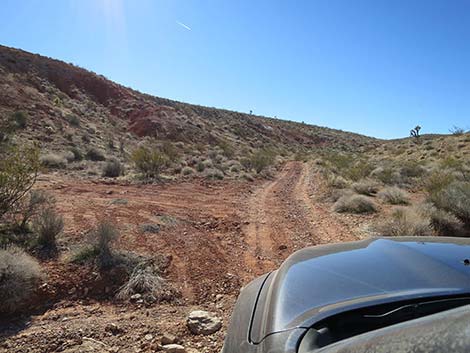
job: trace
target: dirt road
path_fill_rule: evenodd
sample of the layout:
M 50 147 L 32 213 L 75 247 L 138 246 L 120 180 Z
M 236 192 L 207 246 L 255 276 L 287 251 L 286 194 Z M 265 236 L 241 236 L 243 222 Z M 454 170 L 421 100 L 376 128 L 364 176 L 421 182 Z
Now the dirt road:
M 22 352 L 25 346 L 32 352 L 79 351 L 85 335 L 104 344 L 117 352 L 154 351 L 163 332 L 177 335 L 181 343 L 197 352 L 219 352 L 231 312 L 240 288 L 257 276 L 274 269 L 295 250 L 311 245 L 357 239 L 349 220 L 330 211 L 330 206 L 320 202 L 324 191 L 321 181 L 308 163 L 289 162 L 270 180 L 259 180 L 251 182 L 229 180 L 216 182 L 193 179 L 160 185 L 132 185 L 76 180 L 50 175 L 42 176 L 39 186 L 56 196 L 58 209 L 65 216 L 65 233 L 60 242 L 63 255 L 58 260 L 44 264 L 49 277 L 49 285 L 60 289 L 64 294 L 56 304 L 46 312 L 28 319 L 26 327 L 23 321 L 16 326 L 7 323 L 7 329 L 0 328 L 0 352 Z M 167 280 L 182 296 L 181 303 L 147 306 L 116 303 L 111 300 L 101 300 L 87 296 L 85 289 L 83 267 L 73 266 L 67 262 L 67 257 L 87 240 L 87 231 L 103 218 L 112 220 L 120 229 L 121 236 L 117 245 L 119 249 L 148 255 L 163 254 L 172 260 L 166 274 Z M 206 337 L 190 335 L 185 326 L 187 312 L 195 308 L 210 310 L 223 318 L 224 328 L 214 335 Z M 107 327 L 112 324 L 118 324 L 122 332 L 116 336 L 108 334 Z

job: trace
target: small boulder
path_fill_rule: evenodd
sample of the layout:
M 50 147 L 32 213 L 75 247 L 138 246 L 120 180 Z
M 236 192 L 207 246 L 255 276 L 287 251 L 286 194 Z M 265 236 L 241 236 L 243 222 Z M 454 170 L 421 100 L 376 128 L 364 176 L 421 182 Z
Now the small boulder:
M 167 344 L 169 345 L 164 345 L 162 348 L 164 352 L 173 353 L 187 353 L 186 349 L 182 346 L 177 344 Z
M 161 340 L 161 344 L 163 345 L 167 345 L 176 343 L 177 341 L 177 337 L 171 334 L 165 333 L 167 334 L 164 334 Z
M 210 335 L 218 331 L 222 327 L 222 323 L 221 319 L 209 312 L 200 310 L 197 310 L 190 313 L 187 321 L 187 325 L 190 331 L 194 334 Z

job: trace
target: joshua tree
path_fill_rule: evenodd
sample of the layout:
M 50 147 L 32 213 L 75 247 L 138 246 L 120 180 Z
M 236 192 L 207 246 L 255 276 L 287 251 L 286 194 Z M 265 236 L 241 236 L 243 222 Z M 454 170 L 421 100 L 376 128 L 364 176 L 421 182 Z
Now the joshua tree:
M 410 130 L 410 136 L 417 138 L 419 138 L 419 133 L 421 129 L 421 128 L 418 124 L 414 129 Z

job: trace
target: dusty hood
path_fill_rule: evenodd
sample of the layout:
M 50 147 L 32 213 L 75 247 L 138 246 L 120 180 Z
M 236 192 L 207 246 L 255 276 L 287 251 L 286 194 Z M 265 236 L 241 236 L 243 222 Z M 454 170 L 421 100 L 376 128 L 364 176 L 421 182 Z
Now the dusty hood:
M 427 297 L 465 293 L 470 293 L 470 266 L 465 265 L 464 260 L 470 257 L 470 240 L 454 238 L 435 238 L 408 237 L 400 238 L 372 239 L 358 242 L 307 248 L 295 253 L 286 260 L 278 271 L 271 274 L 270 279 L 263 288 L 260 302 L 256 309 L 251 333 L 254 340 L 260 340 L 268 334 L 300 327 L 308 327 L 321 319 L 339 312 L 370 305 L 419 297 Z

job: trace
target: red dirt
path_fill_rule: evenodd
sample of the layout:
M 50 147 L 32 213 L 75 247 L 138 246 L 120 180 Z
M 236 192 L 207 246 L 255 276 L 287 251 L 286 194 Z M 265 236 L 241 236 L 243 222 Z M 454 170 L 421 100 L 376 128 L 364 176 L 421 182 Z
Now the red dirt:
M 66 229 L 61 245 L 64 250 L 70 250 L 84 241 L 87 232 L 100 218 L 112 219 L 119 227 L 122 235 L 118 243 L 119 248 L 143 254 L 163 254 L 171 258 L 166 280 L 182 293 L 183 303 L 170 305 L 156 304 L 149 307 L 98 302 L 79 294 L 83 289 L 83 275 L 79 276 L 74 272 L 81 272 L 63 260 L 47 264 L 46 269 L 50 276 L 50 285 L 70 286 L 65 293 L 72 293 L 44 314 L 32 317 L 27 328 L 3 336 L 4 342 L 0 344 L 0 351 L 19 352 L 44 352 L 61 351 L 82 344 L 84 336 L 103 343 L 108 351 L 154 351 L 160 335 L 167 332 L 177 335 L 185 346 L 195 348 L 202 352 L 219 352 L 224 334 L 239 289 L 255 277 L 274 269 L 295 250 L 311 245 L 358 239 L 359 233 L 350 220 L 333 215 L 320 201 L 322 190 L 321 184 L 309 165 L 301 162 L 288 162 L 273 180 L 250 183 L 238 181 L 206 182 L 198 179 L 161 185 L 129 185 L 96 183 L 49 176 L 43 176 L 39 186 L 53 193 L 57 199 L 59 210 L 65 215 Z M 203 308 L 217 313 L 224 321 L 224 329 L 210 337 L 193 336 L 185 329 L 185 318 L 191 308 Z M 117 323 L 124 330 L 119 336 L 109 335 L 104 328 L 111 323 Z M 144 224 L 160 224 L 160 233 L 143 233 L 140 226 Z M 153 336 L 151 341 L 143 337 L 150 332 Z M 90 326 L 96 327 L 91 333 Z

